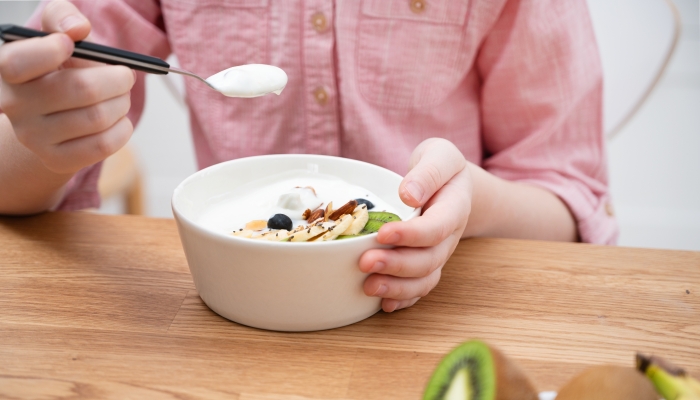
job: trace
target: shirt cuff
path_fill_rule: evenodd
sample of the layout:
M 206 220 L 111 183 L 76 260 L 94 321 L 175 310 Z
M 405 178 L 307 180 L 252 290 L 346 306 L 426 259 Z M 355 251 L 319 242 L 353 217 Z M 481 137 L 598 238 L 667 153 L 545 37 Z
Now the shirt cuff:
M 52 211 L 71 211 L 92 208 L 99 208 L 101 201 L 97 186 L 98 181 L 102 165 L 102 161 L 91 166 L 84 168 L 76 173 L 66 185 L 65 193 L 62 200 Z
M 578 180 L 566 178 L 556 172 L 550 171 L 524 177 L 515 172 L 500 170 L 488 170 L 493 174 L 507 180 L 529 184 L 544 188 L 555 194 L 566 204 L 576 221 L 580 240 L 586 243 L 609 245 L 616 245 L 619 234 L 619 229 L 614 215 L 610 196 L 607 191 L 596 193 L 588 186 Z

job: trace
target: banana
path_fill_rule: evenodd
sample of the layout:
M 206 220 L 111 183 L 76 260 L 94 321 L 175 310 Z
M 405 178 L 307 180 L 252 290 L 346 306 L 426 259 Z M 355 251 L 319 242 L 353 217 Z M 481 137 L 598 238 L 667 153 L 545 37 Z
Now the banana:
M 659 394 L 667 400 L 700 400 L 700 382 L 686 374 L 685 371 L 672 365 L 660 358 L 653 356 L 647 357 L 638 353 L 636 356 L 637 369 L 646 375 L 653 384 Z
M 357 205 L 352 214 L 353 221 L 349 227 L 341 234 L 343 235 L 357 235 L 364 228 L 366 224 L 369 219 L 369 213 L 365 204 Z
M 302 242 L 307 241 L 317 236 L 322 234 L 328 230 L 325 222 L 323 225 L 317 224 L 300 231 L 293 232 L 289 235 L 290 241 L 295 242 Z M 332 223 L 331 226 L 336 224 Z
M 269 235 L 266 236 L 266 239 L 272 241 L 280 241 L 290 236 L 290 232 L 286 230 L 282 229 L 281 230 L 271 231 Z
M 255 232 L 256 231 L 246 229 L 242 229 L 237 231 L 232 232 L 232 235 L 235 236 L 245 238 L 251 238 Z
M 332 240 L 336 239 L 339 235 L 349 228 L 354 220 L 350 214 L 344 214 L 334 222 L 337 224 L 333 227 L 328 229 L 328 232 L 324 234 L 320 239 L 324 241 Z

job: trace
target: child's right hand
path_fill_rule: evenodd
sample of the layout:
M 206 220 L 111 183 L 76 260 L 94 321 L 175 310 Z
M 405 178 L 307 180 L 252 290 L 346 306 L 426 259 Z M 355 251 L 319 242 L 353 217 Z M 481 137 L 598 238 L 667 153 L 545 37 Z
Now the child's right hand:
M 42 16 L 42 27 L 45 32 L 60 32 L 45 37 L 22 40 L 0 46 L 0 108 L 10 120 L 17 139 L 26 147 L 38 156 L 47 168 L 55 173 L 70 174 L 104 159 L 125 145 L 133 132 L 133 127 L 126 115 L 130 108 L 130 91 L 135 82 L 136 74 L 124 66 L 109 66 L 84 60 L 71 59 L 75 41 L 86 39 L 91 28 L 88 20 L 69 2 L 58 0 L 47 4 Z

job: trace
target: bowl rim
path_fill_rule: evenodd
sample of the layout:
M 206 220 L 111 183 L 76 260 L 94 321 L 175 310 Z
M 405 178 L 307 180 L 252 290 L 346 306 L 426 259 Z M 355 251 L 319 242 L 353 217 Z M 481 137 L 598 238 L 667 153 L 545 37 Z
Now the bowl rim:
M 308 158 L 340 160 L 346 162 L 363 164 L 372 168 L 377 168 L 394 175 L 403 180 L 401 175 L 389 169 L 367 162 L 343 157 L 311 154 L 271 154 L 269 155 L 260 155 L 247 157 L 243 157 L 215 164 L 197 171 L 186 178 L 175 188 L 171 197 L 171 208 L 175 218 L 180 220 L 188 225 L 200 233 L 218 240 L 231 240 L 235 243 L 244 243 L 254 246 L 276 246 L 280 247 L 299 246 L 307 247 L 312 246 L 341 246 L 354 243 L 358 245 L 365 241 L 376 241 L 377 232 L 360 236 L 351 240 L 314 241 L 310 243 L 306 242 L 284 242 L 264 240 L 254 240 L 238 237 L 209 229 L 203 227 L 191 219 L 183 215 L 177 208 L 175 204 L 175 198 L 185 185 L 190 181 L 198 178 L 199 175 L 205 175 L 210 171 L 222 168 L 228 164 L 239 162 L 243 160 L 260 159 L 269 159 L 294 158 L 303 159 Z M 407 221 L 420 216 L 422 207 L 413 208 L 413 210 L 408 217 L 401 221 Z

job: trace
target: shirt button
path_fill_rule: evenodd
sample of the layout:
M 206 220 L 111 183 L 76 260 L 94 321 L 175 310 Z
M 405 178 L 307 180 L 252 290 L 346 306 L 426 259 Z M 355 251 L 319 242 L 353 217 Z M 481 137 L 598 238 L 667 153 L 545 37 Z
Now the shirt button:
M 409 0 L 410 7 L 413 12 L 417 14 L 424 12 L 426 5 L 425 0 Z
M 314 97 L 319 105 L 325 105 L 328 101 L 328 97 L 329 97 L 327 93 L 323 87 L 317 87 L 319 88 L 315 89 L 313 93 Z
M 321 33 L 325 31 L 327 27 L 327 20 L 324 14 L 320 12 L 316 12 L 318 13 L 313 14 L 311 18 L 311 23 L 315 30 L 319 33 Z
M 612 217 L 613 215 L 614 217 L 614 210 L 612 204 L 609 202 L 607 202 L 605 206 L 605 210 L 608 216 Z

